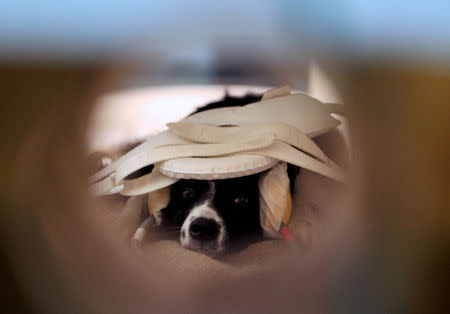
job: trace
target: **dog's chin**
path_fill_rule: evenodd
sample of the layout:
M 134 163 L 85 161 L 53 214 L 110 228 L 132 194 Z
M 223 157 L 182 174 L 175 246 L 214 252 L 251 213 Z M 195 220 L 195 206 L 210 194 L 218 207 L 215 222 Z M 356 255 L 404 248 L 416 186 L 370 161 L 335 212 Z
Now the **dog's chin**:
M 212 258 L 217 258 L 223 256 L 227 251 L 227 246 L 224 244 L 219 245 L 215 243 L 213 244 L 203 244 L 195 242 L 188 242 L 180 241 L 181 245 L 185 248 L 208 256 Z

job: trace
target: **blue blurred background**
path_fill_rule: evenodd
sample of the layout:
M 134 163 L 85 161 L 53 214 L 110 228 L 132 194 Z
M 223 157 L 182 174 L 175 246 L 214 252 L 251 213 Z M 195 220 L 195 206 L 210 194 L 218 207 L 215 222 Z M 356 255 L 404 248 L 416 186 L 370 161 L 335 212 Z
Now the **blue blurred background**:
M 218 59 L 242 63 L 255 61 L 276 62 L 286 58 L 309 57 L 311 53 L 324 52 L 362 58 L 369 57 L 397 58 L 407 56 L 412 59 L 429 59 L 448 62 L 450 57 L 450 1 L 442 0 L 419 1 L 409 0 L 374 1 L 356 0 L 322 1 L 272 1 L 268 0 L 208 1 L 193 0 L 181 1 L 168 0 L 162 1 L 131 0 L 127 1 L 85 0 L 72 1 L 39 0 L 33 1 L 0 1 L 0 58 L 10 60 L 24 59 L 39 60 L 95 60 L 128 56 L 208 67 Z

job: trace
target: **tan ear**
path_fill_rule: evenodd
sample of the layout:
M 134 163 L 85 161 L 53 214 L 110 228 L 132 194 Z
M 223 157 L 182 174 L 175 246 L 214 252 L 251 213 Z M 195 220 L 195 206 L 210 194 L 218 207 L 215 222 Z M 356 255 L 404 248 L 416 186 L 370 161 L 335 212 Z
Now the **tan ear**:
M 260 218 L 261 226 L 266 236 L 278 238 L 280 229 L 283 224 L 287 224 L 291 215 L 292 205 L 292 201 L 290 193 L 290 188 L 289 179 L 287 171 L 287 165 L 285 162 L 281 162 L 272 168 L 259 179 L 260 201 Z
M 162 219 L 161 215 L 160 210 L 166 207 L 168 204 L 170 200 L 170 186 L 149 193 L 148 196 L 148 206 L 149 214 L 154 216 L 157 225 L 160 225 Z

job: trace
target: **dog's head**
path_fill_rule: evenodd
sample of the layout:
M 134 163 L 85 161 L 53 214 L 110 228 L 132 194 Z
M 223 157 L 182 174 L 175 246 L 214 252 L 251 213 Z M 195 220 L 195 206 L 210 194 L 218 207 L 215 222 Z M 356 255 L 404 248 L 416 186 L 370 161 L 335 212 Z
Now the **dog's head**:
M 234 243 L 245 238 L 261 234 L 258 179 L 260 175 L 253 175 L 239 178 L 219 180 L 180 180 L 170 188 L 170 200 L 167 206 L 160 211 L 162 226 L 176 227 L 179 233 L 179 240 L 183 247 L 213 256 L 219 255 L 225 251 L 230 243 Z

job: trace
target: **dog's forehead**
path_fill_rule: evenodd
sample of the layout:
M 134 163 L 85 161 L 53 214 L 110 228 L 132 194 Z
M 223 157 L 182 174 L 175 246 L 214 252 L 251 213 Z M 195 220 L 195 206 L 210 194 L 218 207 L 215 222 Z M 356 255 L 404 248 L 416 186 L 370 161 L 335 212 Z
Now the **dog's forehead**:
M 184 180 L 180 180 L 172 186 L 172 191 L 177 191 L 182 190 L 186 188 L 192 188 L 198 191 L 204 192 L 208 192 L 208 191 L 210 187 L 210 182 L 205 180 L 186 179 Z
M 217 180 L 216 183 L 216 189 L 219 190 L 240 190 L 255 189 L 258 185 L 258 181 L 259 175 L 250 175 L 252 176 L 248 176 L 230 179 L 221 180 Z
M 251 175 L 247 176 L 229 179 L 213 180 L 204 180 L 188 179 L 184 179 L 180 180 L 172 186 L 172 190 L 181 190 L 185 188 L 192 188 L 201 191 L 207 192 L 212 189 L 225 187 L 230 188 L 238 188 L 253 187 L 257 186 L 258 182 L 259 175 Z

